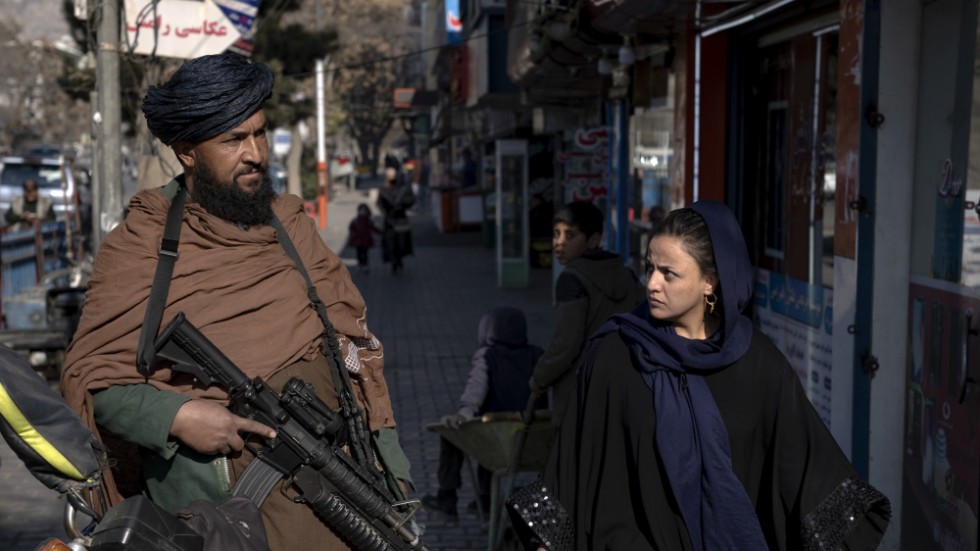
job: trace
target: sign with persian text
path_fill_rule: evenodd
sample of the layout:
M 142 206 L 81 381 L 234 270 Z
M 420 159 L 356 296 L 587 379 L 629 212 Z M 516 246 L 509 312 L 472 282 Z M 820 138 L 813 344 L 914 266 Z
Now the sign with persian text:
M 187 59 L 224 52 L 230 50 L 246 55 L 250 54 L 252 48 L 251 39 L 260 0 L 125 0 L 127 45 L 134 53 L 154 56 Z
M 608 196 L 609 158 L 609 142 L 611 134 L 610 126 L 592 128 L 581 128 L 576 131 L 566 150 L 557 155 L 562 167 L 561 183 L 567 190 L 566 199 L 570 201 L 597 201 Z

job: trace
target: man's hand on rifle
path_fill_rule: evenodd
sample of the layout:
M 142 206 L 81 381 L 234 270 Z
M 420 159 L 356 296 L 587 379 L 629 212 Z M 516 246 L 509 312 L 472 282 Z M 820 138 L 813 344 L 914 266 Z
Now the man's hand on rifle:
M 193 399 L 186 402 L 178 409 L 170 428 L 170 434 L 199 453 L 210 454 L 226 454 L 244 449 L 244 441 L 240 433 L 251 433 L 272 439 L 276 434 L 273 429 L 259 422 L 236 415 L 218 403 L 209 400 Z

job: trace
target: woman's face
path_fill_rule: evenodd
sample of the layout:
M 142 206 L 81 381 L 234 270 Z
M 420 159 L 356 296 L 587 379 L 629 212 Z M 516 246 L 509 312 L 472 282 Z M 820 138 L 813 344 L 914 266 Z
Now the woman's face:
M 667 235 L 660 235 L 653 238 L 650 242 L 646 259 L 646 285 L 648 302 L 652 316 L 656 319 L 672 323 L 679 335 L 689 338 L 706 338 L 704 323 L 704 298 L 712 293 L 717 282 L 715 276 L 705 277 L 694 259 L 684 248 L 679 238 Z

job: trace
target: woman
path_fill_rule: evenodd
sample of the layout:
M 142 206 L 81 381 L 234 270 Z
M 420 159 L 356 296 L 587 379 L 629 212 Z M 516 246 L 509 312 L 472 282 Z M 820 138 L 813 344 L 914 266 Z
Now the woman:
M 652 236 L 647 253 L 647 301 L 631 313 L 614 316 L 592 337 L 579 365 L 576 401 L 569 410 L 543 482 L 512 499 L 511 508 L 537 534 L 524 533 L 525 542 L 550 549 L 785 550 L 810 549 L 875 549 L 891 517 L 888 499 L 858 477 L 806 397 L 796 375 L 781 352 L 741 313 L 752 296 L 753 272 L 739 226 L 730 210 L 720 202 L 700 201 L 669 214 Z M 565 530 L 540 530 L 541 525 Z
M 392 273 L 396 273 L 403 268 L 402 257 L 413 254 L 411 227 L 407 214 L 407 210 L 414 205 L 415 199 L 410 186 L 400 182 L 398 168 L 389 166 L 385 170 L 385 183 L 379 194 L 377 204 L 384 214 L 384 230 L 382 246 L 383 262 L 391 263 Z

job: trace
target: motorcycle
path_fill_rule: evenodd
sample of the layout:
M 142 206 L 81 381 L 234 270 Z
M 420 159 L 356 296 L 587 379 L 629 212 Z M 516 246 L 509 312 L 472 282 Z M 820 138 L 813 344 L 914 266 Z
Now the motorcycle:
M 142 496 L 133 496 L 110 508 L 105 507 L 101 491 L 101 474 L 107 461 L 106 450 L 61 397 L 35 371 L 20 354 L 8 347 L 0 345 L 0 434 L 34 477 L 66 498 L 65 529 L 71 539 L 49 538 L 37 547 L 37 551 L 204 551 L 205 536 L 200 518 L 189 519 L 169 513 Z

